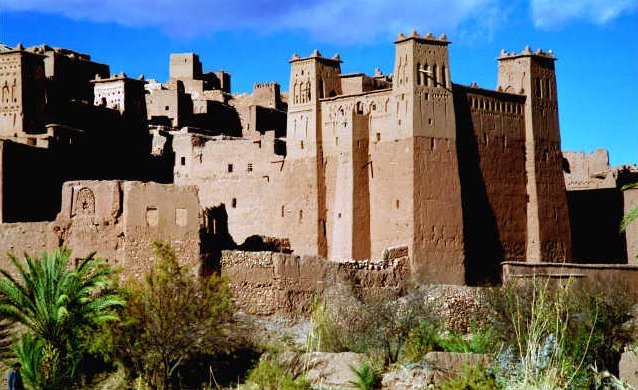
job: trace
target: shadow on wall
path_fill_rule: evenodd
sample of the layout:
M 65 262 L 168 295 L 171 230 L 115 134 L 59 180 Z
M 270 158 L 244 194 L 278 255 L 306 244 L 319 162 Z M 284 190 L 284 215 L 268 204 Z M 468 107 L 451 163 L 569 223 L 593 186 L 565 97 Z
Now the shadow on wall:
M 625 235 L 618 230 L 624 212 L 623 193 L 615 188 L 607 189 L 579 191 L 567 191 L 570 216 L 573 251 L 573 261 L 577 263 L 622 264 L 627 264 L 627 253 Z
M 202 255 L 202 260 L 200 272 L 201 275 L 209 275 L 214 272 L 219 272 L 221 269 L 221 251 L 229 249 L 235 249 L 237 245 L 228 231 L 228 215 L 225 204 L 223 203 L 218 206 L 207 208 L 203 210 L 203 223 L 199 233 L 200 239 L 200 252 Z
M 489 202 L 485 185 L 480 167 L 480 158 L 469 106 L 465 97 L 455 98 L 455 110 L 458 127 L 457 136 L 457 143 L 463 214 L 463 223 L 465 246 L 465 277 L 467 285 L 487 285 L 500 283 L 501 275 L 501 268 L 500 264 L 504 259 L 504 251 L 500 241 L 498 229 L 494 212 Z

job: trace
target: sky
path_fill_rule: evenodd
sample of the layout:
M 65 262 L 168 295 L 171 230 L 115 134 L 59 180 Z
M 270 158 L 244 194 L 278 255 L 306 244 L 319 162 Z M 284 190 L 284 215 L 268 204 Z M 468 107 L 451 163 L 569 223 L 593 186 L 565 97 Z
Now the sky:
M 289 60 L 294 52 L 304 56 L 317 49 L 325 56 L 341 55 L 343 73 L 360 72 L 372 74 L 377 66 L 386 74 L 393 72 L 394 41 L 399 32 L 445 33 L 453 43 L 450 47 L 450 69 L 452 81 L 461 84 L 477 83 L 481 87 L 496 88 L 497 58 L 502 49 L 519 52 L 527 45 L 553 51 L 558 59 L 556 66 L 559 101 L 559 113 L 563 150 L 580 150 L 588 152 L 601 148 L 609 149 L 612 166 L 638 162 L 638 0 L 632 0 L 228 0 L 0 0 L 0 41 L 12 46 L 20 42 L 26 46 L 45 44 L 90 54 L 95 61 L 110 64 L 112 73 L 126 72 L 132 78 L 144 74 L 147 79 L 167 80 L 169 53 L 192 52 L 199 54 L 205 70 L 225 70 L 231 72 L 233 93 L 251 92 L 254 82 L 277 81 L 287 91 L 289 75 Z

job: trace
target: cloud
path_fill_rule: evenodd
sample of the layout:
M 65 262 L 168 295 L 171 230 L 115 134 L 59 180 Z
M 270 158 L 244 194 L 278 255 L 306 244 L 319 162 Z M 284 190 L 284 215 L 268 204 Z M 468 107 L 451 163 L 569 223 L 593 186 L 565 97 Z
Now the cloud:
M 623 14 L 631 13 L 638 10 L 638 1 L 634 0 L 563 0 L 559 1 L 553 0 L 530 0 L 530 8 L 533 20 L 536 27 L 545 28 L 555 28 L 560 27 L 570 21 L 579 19 L 588 21 L 598 24 L 604 24 Z
M 219 31 L 245 28 L 261 31 L 298 30 L 310 32 L 317 40 L 363 43 L 382 36 L 394 36 L 400 31 L 408 32 L 415 28 L 425 32 L 431 30 L 435 33 L 455 31 L 460 25 L 471 20 L 479 20 L 482 12 L 495 10 L 500 0 L 406 0 L 401 2 L 384 0 L 82 0 L 4 0 L 4 8 L 9 11 L 34 11 L 65 16 L 74 19 L 102 22 L 110 22 L 133 27 L 157 27 L 170 36 L 187 37 Z
M 445 32 L 480 40 L 494 35 L 509 15 L 516 9 L 516 13 L 530 12 L 536 26 L 542 28 L 556 27 L 575 19 L 583 19 L 599 23 L 604 23 L 624 13 L 635 11 L 638 7 L 638 0 L 515 0 L 406 0 L 400 2 L 396 0 L 4 0 L 4 9 L 8 11 L 34 11 L 65 16 L 74 19 L 114 23 L 134 27 L 155 27 L 172 37 L 190 37 L 222 31 L 241 29 L 249 29 L 260 32 L 295 30 L 309 32 L 316 40 L 346 43 L 365 43 L 375 39 L 393 37 L 400 31 L 408 32 L 417 27 L 422 34 L 429 31 L 439 34 Z

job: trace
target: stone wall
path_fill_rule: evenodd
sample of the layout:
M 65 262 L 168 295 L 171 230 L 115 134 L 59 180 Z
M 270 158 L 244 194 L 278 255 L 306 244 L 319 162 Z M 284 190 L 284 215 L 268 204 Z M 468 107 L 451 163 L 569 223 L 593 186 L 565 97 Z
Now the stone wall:
M 398 289 L 409 280 L 409 260 L 405 255 L 405 250 L 387 251 L 384 261 L 332 262 L 318 256 L 296 256 L 289 254 L 270 252 L 246 252 L 231 250 L 222 252 L 221 261 L 222 274 L 229 278 L 231 290 L 236 303 L 241 310 L 249 314 L 264 316 L 275 315 L 294 317 L 309 315 L 312 299 L 321 295 L 325 286 L 336 278 L 348 280 L 357 288 L 366 289 Z
M 558 281 L 571 279 L 575 286 L 583 287 L 591 291 L 622 291 L 628 293 L 626 298 L 638 303 L 638 290 L 634 287 L 638 285 L 638 266 L 622 264 L 598 264 L 538 263 L 504 262 L 503 267 L 503 281 L 522 278 L 526 279 L 537 278 L 547 278 Z

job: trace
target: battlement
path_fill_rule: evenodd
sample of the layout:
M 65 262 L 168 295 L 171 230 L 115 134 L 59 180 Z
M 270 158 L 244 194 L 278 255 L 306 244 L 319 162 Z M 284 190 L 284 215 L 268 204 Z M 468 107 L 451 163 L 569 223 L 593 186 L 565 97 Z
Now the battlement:
M 91 57 L 90 55 L 63 48 L 56 47 L 52 47 L 45 44 L 34 46 L 25 50 L 35 53 L 45 55 L 49 53 L 52 53 L 63 56 L 73 59 L 84 61 L 90 61 Z
M 531 50 L 530 46 L 528 44 L 521 53 L 511 52 L 509 53 L 503 49 L 500 54 L 500 56 L 496 59 L 500 61 L 524 57 L 537 57 L 546 59 L 557 60 L 553 53 L 551 49 L 545 52 L 539 47 L 535 52 Z
M 447 44 L 453 43 L 447 39 L 447 35 L 444 33 L 437 38 L 429 31 L 426 35 L 420 36 L 416 30 L 414 30 L 407 36 L 400 32 L 395 42 L 395 44 L 411 40 L 416 40 L 420 42 L 425 43 L 444 45 L 449 45 Z
M 253 88 L 253 92 L 254 92 L 258 90 L 267 90 L 272 91 L 279 90 L 280 88 L 280 84 L 276 82 L 267 82 L 261 83 L 257 82 L 259 83 L 254 83 Z
M 332 58 L 324 57 L 322 55 L 319 51 L 315 49 L 308 57 L 301 57 L 296 53 L 293 54 L 291 60 L 290 58 L 289 63 L 292 63 L 305 60 L 312 59 L 319 59 L 322 61 L 339 63 L 339 64 L 343 62 L 340 57 L 338 53 L 333 56 Z

